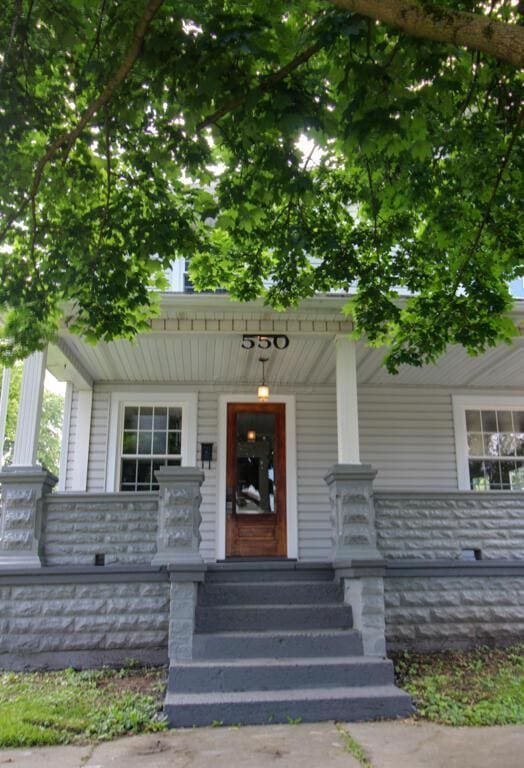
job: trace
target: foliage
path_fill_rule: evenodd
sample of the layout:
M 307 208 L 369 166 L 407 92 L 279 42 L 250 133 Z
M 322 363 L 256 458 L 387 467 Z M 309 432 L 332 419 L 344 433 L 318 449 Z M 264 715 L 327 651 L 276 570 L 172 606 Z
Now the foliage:
M 524 724 L 524 645 L 518 645 L 504 650 L 496 650 L 484 647 L 473 651 L 454 652 L 420 655 L 406 652 L 395 658 L 395 668 L 400 686 L 413 696 L 417 709 L 417 717 L 453 726 L 474 726 Z
M 92 340 L 135 335 L 154 311 L 165 268 L 175 256 L 191 257 L 192 277 L 200 289 L 228 288 L 234 298 L 249 300 L 263 294 L 272 306 L 282 309 L 316 293 L 358 284 L 355 298 L 347 305 L 357 331 L 375 344 L 390 343 L 389 368 L 432 361 L 452 342 L 474 353 L 514 335 L 507 282 L 524 273 L 520 211 L 522 192 L 522 79 L 512 65 L 477 51 L 405 35 L 383 24 L 337 8 L 325 0 L 298 2 L 207 0 L 199 3 L 169 0 L 131 0 L 110 3 L 87 0 L 21 0 L 4 7 L 0 17 L 0 92 L 0 309 L 4 317 L 0 354 L 7 361 L 24 355 L 54 336 L 61 321 Z M 488 14 L 486 3 L 475 0 L 441 0 L 431 11 L 453 9 Z M 518 13 L 513 0 L 500 0 L 489 9 L 490 17 L 517 26 Z M 157 14 L 144 21 L 144 7 Z
M 59 471 L 63 420 L 64 398 L 57 393 L 44 389 L 40 430 L 37 452 L 37 461 L 58 477 Z M 16 430 L 16 424 L 19 408 L 19 402 L 22 372 L 22 366 L 18 364 L 12 367 L 11 379 L 6 427 L 6 441 L 4 447 L 4 463 L 9 464 L 11 460 Z M 0 381 L 1 383 L 2 372 L 0 368 Z
M 160 683 L 164 675 L 164 670 L 131 671 L 127 670 L 119 672 L 108 670 L 78 672 L 70 669 L 61 672 L 33 673 L 0 673 L 0 747 L 17 747 L 108 740 L 124 734 L 157 731 L 165 728 L 165 722 L 158 718 Z M 143 692 L 131 691 L 125 684 L 140 680 Z

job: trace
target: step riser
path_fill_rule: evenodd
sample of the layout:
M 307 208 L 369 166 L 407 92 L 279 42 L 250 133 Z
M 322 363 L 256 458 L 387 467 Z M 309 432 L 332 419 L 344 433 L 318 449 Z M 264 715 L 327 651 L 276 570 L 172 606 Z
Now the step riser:
M 223 570 L 208 570 L 206 573 L 206 584 L 223 583 L 263 582 L 293 581 L 300 581 L 333 582 L 334 577 L 334 573 L 333 569 L 281 569 L 267 570 L 237 569 L 225 569 Z
M 413 710 L 409 698 L 402 694 L 385 699 L 381 697 L 367 697 L 363 691 L 362 698 L 348 700 L 343 698 L 339 699 L 319 699 L 297 702 L 292 699 L 288 701 L 262 702 L 257 701 L 225 704 L 219 701 L 215 703 L 179 705 L 167 702 L 165 708 L 170 727 L 182 727 L 203 726 L 219 723 L 226 725 L 245 724 L 265 724 L 288 723 L 294 720 L 301 722 L 316 722 L 328 720 L 355 721 L 405 717 L 411 714 Z
M 246 631 L 294 630 L 303 629 L 343 629 L 352 627 L 352 612 L 350 606 L 321 606 L 314 605 L 299 607 L 292 606 L 272 607 L 197 607 L 196 613 L 195 632 Z
M 393 683 L 393 672 L 391 663 L 383 661 L 370 662 L 365 664 L 352 663 L 304 665 L 280 665 L 276 668 L 266 665 L 253 667 L 245 666 L 229 668 L 218 665 L 214 667 L 198 667 L 198 663 L 185 668 L 172 667 L 169 674 L 168 691 L 176 693 L 231 692 L 266 690 L 284 690 L 304 687 L 313 688 L 362 686 L 371 685 L 387 685 Z
M 248 635 L 240 637 L 229 637 L 225 635 L 201 634 L 194 636 L 193 645 L 193 656 L 195 660 L 243 659 L 267 657 L 272 658 L 312 657 L 327 656 L 349 656 L 362 654 L 362 641 L 359 633 L 349 630 L 342 634 L 332 635 L 328 634 L 272 635 L 268 634 Z
M 232 605 L 238 604 L 251 605 L 277 604 L 294 605 L 317 603 L 334 603 L 343 601 L 343 594 L 341 586 L 330 582 L 319 582 L 299 584 L 281 583 L 276 582 L 268 584 L 259 583 L 246 585 L 240 584 L 205 584 L 200 588 L 198 600 L 200 605 L 205 606 Z

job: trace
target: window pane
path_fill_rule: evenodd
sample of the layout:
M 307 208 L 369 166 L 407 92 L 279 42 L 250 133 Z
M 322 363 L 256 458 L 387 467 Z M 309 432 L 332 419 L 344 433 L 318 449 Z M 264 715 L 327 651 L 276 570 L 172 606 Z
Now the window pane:
M 181 459 L 168 459 L 167 464 L 167 466 L 181 466 Z
M 466 425 L 468 431 L 481 431 L 481 425 L 480 412 L 467 410 L 466 413 Z
M 482 411 L 482 427 L 484 432 L 497 432 L 496 412 L 494 411 Z
M 505 490 L 510 490 L 511 486 L 510 481 L 510 472 L 513 472 L 516 468 L 516 462 L 512 461 L 501 461 L 500 464 L 501 473 L 502 487 Z
M 169 408 L 169 430 L 180 430 L 182 425 L 182 412 L 180 408 Z
M 136 479 L 136 460 L 122 460 L 122 484 L 129 483 L 135 484 Z
M 498 432 L 512 432 L 513 430 L 512 416 L 510 411 L 497 411 L 498 427 Z
M 138 449 L 138 454 L 151 454 L 152 432 L 139 432 Z
M 500 490 L 501 486 L 500 473 L 500 463 L 497 461 L 488 461 L 484 462 L 486 474 L 489 480 L 489 485 L 491 489 Z
M 499 436 L 495 432 L 490 434 L 484 434 L 484 455 L 489 456 L 499 456 Z
M 470 483 L 470 487 L 474 490 L 486 490 L 489 488 L 489 484 L 485 476 L 484 469 L 484 463 L 481 461 L 469 461 Z
M 499 435 L 499 439 L 500 453 L 503 456 L 511 456 L 515 455 L 515 447 L 516 441 L 515 436 L 511 434 L 504 433 Z
M 511 471 L 509 475 L 510 479 L 510 486 L 511 490 L 515 490 L 524 491 L 524 463 L 517 463 L 515 470 Z
M 151 430 L 153 423 L 153 407 L 140 407 L 140 430 Z
M 514 411 L 513 413 L 514 427 L 514 431 L 524 433 L 524 411 Z
M 121 483 L 121 490 L 124 491 L 135 491 L 136 487 L 135 483 L 129 484 L 131 483 Z
M 515 440 L 516 452 L 517 456 L 524 456 L 524 433 L 519 433 L 515 435 Z
M 138 429 L 138 407 L 125 407 L 124 424 L 124 429 Z
M 484 456 L 484 445 L 481 433 L 468 433 L 468 444 L 469 454 L 473 456 Z
M 165 455 L 166 451 L 166 432 L 154 432 L 153 435 L 153 454 L 160 454 Z
M 151 480 L 151 460 L 138 460 L 137 465 L 137 482 L 142 484 L 147 483 L 149 484 Z
M 125 432 L 123 438 L 123 454 L 136 454 L 137 450 L 137 432 Z
M 181 452 L 181 432 L 170 432 L 168 438 L 168 454 L 177 454 Z
M 158 431 L 167 429 L 167 408 L 160 408 L 156 407 L 154 411 L 154 429 Z

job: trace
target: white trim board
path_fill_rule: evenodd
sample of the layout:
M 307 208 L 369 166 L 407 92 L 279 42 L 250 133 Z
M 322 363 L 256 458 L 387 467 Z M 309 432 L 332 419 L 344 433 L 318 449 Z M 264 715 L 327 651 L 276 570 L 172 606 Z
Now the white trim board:
M 490 410 L 517 410 L 524 409 L 524 397 L 504 395 L 500 396 L 490 395 L 452 395 L 452 404 L 455 440 L 455 445 L 458 485 L 459 490 L 470 490 L 467 437 L 466 418 L 465 414 L 467 409 Z
M 297 457 L 296 434 L 296 412 L 294 395 L 271 395 L 270 403 L 285 403 L 286 449 L 286 472 L 287 558 L 298 558 L 298 522 L 297 499 Z M 216 554 L 218 561 L 226 558 L 226 475 L 227 453 L 227 403 L 259 403 L 255 395 L 245 394 L 221 394 L 218 399 L 218 435 L 217 458 L 217 498 L 216 502 L 217 514 L 216 543 Z
M 128 391 L 113 391 L 111 395 L 109 419 L 106 483 L 106 492 L 113 492 L 118 490 L 118 475 L 119 465 L 118 458 L 121 452 L 123 413 L 124 406 L 150 404 L 160 407 L 180 407 L 182 411 L 181 463 L 185 466 L 196 466 L 197 442 L 197 412 L 198 392 L 187 393 L 173 392 L 169 398 L 166 392 L 154 392 L 140 393 Z

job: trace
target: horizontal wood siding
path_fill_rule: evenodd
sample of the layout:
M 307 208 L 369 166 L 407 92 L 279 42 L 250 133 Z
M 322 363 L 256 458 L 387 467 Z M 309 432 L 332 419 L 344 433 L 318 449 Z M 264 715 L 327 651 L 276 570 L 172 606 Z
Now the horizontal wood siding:
M 95 387 L 93 393 L 89 458 L 88 464 L 87 487 L 87 492 L 101 492 L 105 491 L 107 453 L 108 430 L 109 426 L 110 392 L 100 390 Z
M 203 442 L 213 443 L 214 449 L 213 459 L 210 470 L 207 465 L 204 467 L 205 479 L 201 489 L 202 500 L 201 511 L 202 515 L 201 534 L 202 538 L 201 547 L 201 552 L 204 559 L 214 560 L 216 556 L 216 526 L 217 504 L 217 460 L 218 424 L 218 396 L 216 392 L 199 392 L 198 403 L 197 453 L 200 457 L 200 447 Z
M 378 488 L 452 490 L 457 488 L 457 480 L 451 391 L 398 387 L 376 388 L 362 387 L 359 391 L 359 419 L 361 460 L 371 464 L 379 471 L 374 485 Z
M 75 467 L 75 453 L 74 449 L 77 430 L 78 418 L 78 390 L 73 387 L 71 394 L 71 405 L 69 427 L 67 455 L 65 489 L 67 491 L 73 490 L 73 479 Z
M 337 461 L 336 403 L 334 389 L 314 393 L 297 395 L 296 402 L 297 452 L 298 524 L 299 558 L 325 560 L 330 556 L 331 540 L 330 508 L 327 487 L 323 479 L 329 467 Z

